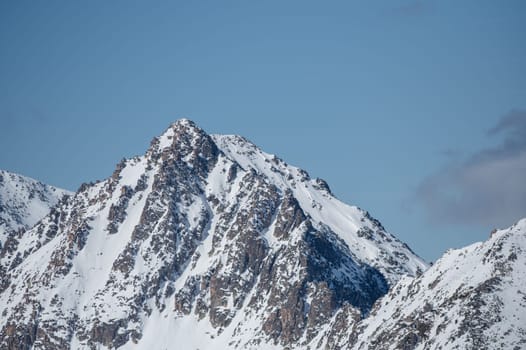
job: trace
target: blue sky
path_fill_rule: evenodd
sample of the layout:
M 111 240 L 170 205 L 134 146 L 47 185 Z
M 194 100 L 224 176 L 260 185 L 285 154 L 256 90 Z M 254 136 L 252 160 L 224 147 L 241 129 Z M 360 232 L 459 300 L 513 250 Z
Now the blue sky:
M 0 11 L 0 168 L 30 176 L 51 184 L 73 190 L 84 182 L 108 177 L 120 158 L 144 153 L 151 139 L 178 118 L 189 117 L 210 133 L 242 134 L 265 150 L 328 181 L 334 193 L 343 201 L 362 206 L 427 260 L 437 259 L 447 247 L 458 247 L 486 238 L 493 227 L 503 227 L 526 215 L 526 142 L 526 40 L 526 3 L 522 1 L 180 1 L 125 1 L 2 1 Z

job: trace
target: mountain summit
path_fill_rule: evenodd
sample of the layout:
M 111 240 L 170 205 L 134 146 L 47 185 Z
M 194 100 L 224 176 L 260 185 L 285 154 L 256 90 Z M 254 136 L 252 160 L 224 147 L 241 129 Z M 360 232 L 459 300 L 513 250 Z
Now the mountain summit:
M 10 250 L 1 252 L 0 262 L 5 271 L 0 284 L 0 338 L 3 349 L 126 348 L 165 348 L 177 343 L 183 348 L 254 348 L 284 346 L 307 346 L 322 334 L 333 316 L 342 309 L 357 322 L 368 314 L 376 300 L 404 276 L 418 276 L 428 266 L 364 210 L 343 203 L 334 197 L 323 180 L 310 178 L 308 173 L 264 152 L 242 137 L 207 134 L 190 120 L 182 119 L 171 125 L 161 136 L 154 138 L 145 155 L 125 160 L 118 164 L 112 176 L 101 182 L 83 185 L 76 194 L 61 202 L 34 227 L 24 232 Z

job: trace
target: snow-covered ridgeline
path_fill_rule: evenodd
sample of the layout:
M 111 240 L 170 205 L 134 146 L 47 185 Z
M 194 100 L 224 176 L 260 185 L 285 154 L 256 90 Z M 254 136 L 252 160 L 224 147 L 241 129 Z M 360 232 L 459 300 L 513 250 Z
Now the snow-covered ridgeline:
M 20 175 L 3 170 L 0 170 L 0 247 L 5 240 L 8 233 L 23 228 L 28 228 L 34 225 L 41 219 L 48 214 L 51 208 L 56 205 L 63 196 L 71 193 L 65 190 L 44 184 L 36 180 Z

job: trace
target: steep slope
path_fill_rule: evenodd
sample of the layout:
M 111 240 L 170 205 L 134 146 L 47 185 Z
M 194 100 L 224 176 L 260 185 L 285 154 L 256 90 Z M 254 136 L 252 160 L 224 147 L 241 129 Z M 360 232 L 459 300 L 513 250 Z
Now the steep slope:
M 376 300 L 387 292 L 389 287 L 405 275 L 416 276 L 428 266 L 365 211 L 336 200 L 323 180 L 311 180 L 307 173 L 263 152 L 245 139 L 235 136 L 208 135 L 191 121 L 179 120 L 153 141 L 145 155 L 122 161 L 108 180 L 82 186 L 75 195 L 62 201 L 52 212 L 19 239 L 11 252 L 2 257 L 2 265 L 7 267 L 0 288 L 0 347 L 9 349 L 126 348 L 168 348 L 176 344 L 188 349 L 257 348 L 282 346 L 305 347 L 324 332 L 333 315 L 344 308 L 356 322 L 368 313 Z
M 48 214 L 51 208 L 56 205 L 61 197 L 70 192 L 47 185 L 33 179 L 9 172 L 0 169 L 0 249 L 10 232 L 26 229 L 33 226 L 41 219 Z
M 461 249 L 450 250 L 419 278 L 404 278 L 385 296 L 376 304 L 370 316 L 355 326 L 350 328 L 348 333 L 337 341 L 342 348 L 365 349 L 511 349 L 517 350 L 526 348 L 526 219 L 522 219 L 510 228 L 493 232 L 487 241 L 474 244 Z

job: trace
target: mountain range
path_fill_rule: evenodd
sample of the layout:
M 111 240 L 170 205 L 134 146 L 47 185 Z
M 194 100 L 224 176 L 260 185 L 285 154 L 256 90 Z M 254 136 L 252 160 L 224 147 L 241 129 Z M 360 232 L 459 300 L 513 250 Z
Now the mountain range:
M 172 124 L 161 136 L 154 138 L 144 155 L 122 160 L 107 180 L 84 184 L 73 194 L 6 171 L 0 172 L 0 348 L 13 349 L 502 349 L 526 348 L 526 219 L 521 220 L 510 228 L 493 232 L 487 241 L 448 252 L 431 267 L 364 210 L 337 200 L 324 180 L 311 178 L 307 172 L 263 151 L 243 137 L 232 135 L 209 135 L 191 121 L 183 119 Z

